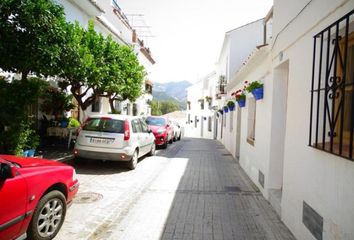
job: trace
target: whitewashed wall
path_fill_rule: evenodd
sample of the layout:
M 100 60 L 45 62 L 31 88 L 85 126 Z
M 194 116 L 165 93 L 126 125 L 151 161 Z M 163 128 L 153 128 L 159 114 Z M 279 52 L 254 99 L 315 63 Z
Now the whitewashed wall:
M 312 0 L 306 8 L 305 6 L 309 1 L 274 0 L 273 38 L 277 38 L 273 51 L 273 68 L 275 69 L 288 60 L 289 68 L 288 94 L 287 105 L 287 119 L 285 140 L 284 163 L 284 181 L 282 201 L 282 219 L 298 239 L 315 239 L 302 222 L 303 202 L 308 203 L 323 219 L 323 239 L 354 239 L 354 230 L 353 226 L 354 218 L 354 162 L 308 147 L 311 79 L 313 43 L 313 35 L 322 30 L 354 8 L 354 1 L 338 0 Z M 283 31 L 283 27 L 304 8 L 304 10 Z

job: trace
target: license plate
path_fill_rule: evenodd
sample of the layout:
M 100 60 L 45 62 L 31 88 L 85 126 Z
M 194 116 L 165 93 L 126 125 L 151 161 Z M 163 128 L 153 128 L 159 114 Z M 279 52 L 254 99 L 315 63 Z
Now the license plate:
M 91 143 L 98 144 L 112 144 L 114 141 L 114 139 L 110 138 L 90 138 L 89 142 Z

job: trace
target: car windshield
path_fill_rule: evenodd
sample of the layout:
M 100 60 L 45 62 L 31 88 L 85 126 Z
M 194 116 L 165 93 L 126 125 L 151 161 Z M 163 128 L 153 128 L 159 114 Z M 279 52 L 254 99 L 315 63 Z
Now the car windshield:
M 166 120 L 163 118 L 156 118 L 149 117 L 146 121 L 148 125 L 158 126 L 162 126 L 166 124 Z
M 120 133 L 124 133 L 124 121 L 120 120 L 113 119 L 107 118 L 90 118 L 85 125 L 84 124 L 83 130 L 88 131 L 98 131 L 103 132 Z

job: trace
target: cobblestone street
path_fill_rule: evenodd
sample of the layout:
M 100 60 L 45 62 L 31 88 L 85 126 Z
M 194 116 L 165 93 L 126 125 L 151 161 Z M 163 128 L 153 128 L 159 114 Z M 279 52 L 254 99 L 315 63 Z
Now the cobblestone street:
M 285 240 L 294 238 L 272 209 L 270 205 L 242 171 L 240 167 L 219 142 L 211 140 L 195 139 L 184 139 L 169 146 L 167 150 L 159 150 L 156 156 L 143 158 L 134 171 L 128 171 L 123 163 L 101 162 L 94 162 L 74 164 L 81 184 L 78 195 L 67 214 L 66 220 L 56 239 L 109 239 L 113 240 L 148 239 L 204 239 L 274 239 Z

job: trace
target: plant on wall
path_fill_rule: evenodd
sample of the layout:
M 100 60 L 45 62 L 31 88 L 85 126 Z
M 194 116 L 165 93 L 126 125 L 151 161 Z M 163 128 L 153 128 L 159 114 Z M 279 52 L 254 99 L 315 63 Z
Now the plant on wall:
M 247 92 L 252 93 L 256 100 L 262 99 L 263 97 L 263 88 L 264 84 L 257 81 L 252 81 L 254 82 L 249 83 L 246 81 L 245 80 L 245 84 Z
M 231 96 L 235 97 L 235 98 L 238 103 L 240 107 L 244 107 L 246 102 L 246 95 L 244 90 L 238 89 L 240 90 L 236 90 L 238 91 L 232 93 Z
M 231 101 L 228 101 L 227 105 L 230 111 L 234 111 L 235 105 L 234 101 L 230 100 Z

